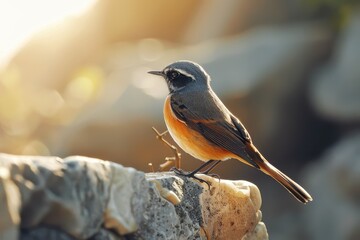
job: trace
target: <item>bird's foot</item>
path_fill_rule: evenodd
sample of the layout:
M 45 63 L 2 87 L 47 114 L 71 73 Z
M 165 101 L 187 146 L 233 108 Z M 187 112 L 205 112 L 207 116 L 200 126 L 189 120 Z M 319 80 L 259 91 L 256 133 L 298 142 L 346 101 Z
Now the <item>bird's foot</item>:
M 220 180 L 220 175 L 214 173 L 210 173 L 202 172 L 200 173 L 211 177 L 216 178 Z
M 209 173 L 209 171 L 205 171 L 203 172 L 199 172 L 202 174 L 215 178 L 219 180 L 220 183 L 220 175 L 213 173 Z
M 200 178 L 195 176 L 196 172 L 187 172 L 181 169 L 178 169 L 174 167 L 169 170 L 173 171 L 176 174 L 180 176 L 182 176 L 192 178 L 196 180 L 197 180 L 202 183 L 206 183 L 207 184 L 209 189 L 210 189 L 210 185 L 211 185 L 210 183 Z

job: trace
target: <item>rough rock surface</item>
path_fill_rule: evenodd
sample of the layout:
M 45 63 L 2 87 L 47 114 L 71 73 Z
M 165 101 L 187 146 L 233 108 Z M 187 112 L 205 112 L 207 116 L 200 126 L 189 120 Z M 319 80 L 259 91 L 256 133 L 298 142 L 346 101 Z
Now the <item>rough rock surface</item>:
M 250 182 L 222 180 L 200 175 L 212 185 L 209 189 L 206 184 L 175 176 L 170 172 L 145 174 L 132 168 L 126 168 L 121 165 L 102 160 L 76 156 L 63 159 L 55 157 L 23 156 L 0 154 L 0 197 L 5 204 L 1 204 L 0 239 L 64 239 L 90 239 L 94 240 L 107 239 L 244 239 L 268 239 L 266 228 L 261 221 L 261 197 L 258 188 Z
M 18 226 L 20 222 L 19 210 L 20 206 L 20 196 L 19 191 L 14 183 L 10 178 L 10 175 L 8 170 L 4 168 L 0 167 L 0 217 L 0 239 L 18 239 Z
M 309 239 L 319 240 L 322 239 L 335 240 L 339 239 L 348 240 L 360 239 L 360 156 L 360 132 L 358 131 L 346 137 L 330 149 L 321 159 L 308 169 L 307 174 L 309 189 L 314 195 L 315 202 L 305 209 L 304 217 L 309 235 Z

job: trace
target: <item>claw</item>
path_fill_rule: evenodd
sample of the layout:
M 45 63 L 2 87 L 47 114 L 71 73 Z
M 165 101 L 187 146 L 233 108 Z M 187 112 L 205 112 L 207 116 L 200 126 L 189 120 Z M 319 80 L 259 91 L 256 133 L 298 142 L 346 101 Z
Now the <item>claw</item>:
M 195 176 L 196 175 L 192 172 L 187 172 L 180 169 L 178 169 L 174 167 L 169 170 L 173 171 L 176 174 L 180 176 L 182 176 L 192 178 L 199 181 L 201 183 L 206 183 L 208 186 L 208 190 L 210 190 L 211 183 L 207 182 L 207 181 Z

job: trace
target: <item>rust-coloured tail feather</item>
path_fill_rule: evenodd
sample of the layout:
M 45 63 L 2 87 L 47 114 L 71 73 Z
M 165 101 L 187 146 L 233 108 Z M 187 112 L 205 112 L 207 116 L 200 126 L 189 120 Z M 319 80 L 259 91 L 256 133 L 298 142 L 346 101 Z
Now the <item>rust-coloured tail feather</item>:
M 252 143 L 246 145 L 246 148 L 247 152 L 252 159 L 257 165 L 261 171 L 265 173 L 274 179 L 278 182 L 285 188 L 298 200 L 304 204 L 313 200 L 309 193 L 303 188 L 298 184 L 271 164 L 266 160 Z
M 272 166 L 269 162 L 265 161 L 263 165 L 262 163 L 259 169 L 270 176 L 278 182 L 290 192 L 294 197 L 300 201 L 300 202 L 305 203 L 309 202 L 313 200 L 309 193 L 298 184 L 279 170 Z

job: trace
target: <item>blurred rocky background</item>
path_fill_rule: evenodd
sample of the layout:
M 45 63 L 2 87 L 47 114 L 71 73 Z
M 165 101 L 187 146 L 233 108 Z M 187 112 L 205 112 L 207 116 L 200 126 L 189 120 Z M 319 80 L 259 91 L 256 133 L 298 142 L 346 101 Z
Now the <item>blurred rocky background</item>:
M 162 79 L 147 75 L 147 71 L 160 69 L 175 60 L 187 59 L 199 62 L 211 74 L 213 88 L 232 111 L 243 121 L 257 146 L 272 163 L 303 185 L 314 196 L 314 202 L 304 206 L 298 203 L 274 181 L 255 170 L 231 160 L 220 165 L 216 171 L 222 178 L 247 180 L 256 184 L 262 192 L 264 218 L 271 239 L 360 239 L 360 197 L 359 192 L 360 150 L 360 8 L 357 0 L 305 0 L 201 1 L 129 0 L 125 1 L 107 0 L 52 1 L 38 0 L 26 2 L 16 0 L 0 3 L 0 152 L 16 154 L 66 156 L 75 154 L 111 160 L 144 171 L 148 171 L 147 163 L 152 162 L 155 168 L 173 153 L 156 139 L 151 127 L 155 126 L 160 131 L 165 129 L 162 113 L 162 103 L 168 91 Z M 183 168 L 190 170 L 202 163 L 183 153 Z

